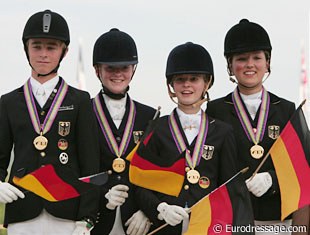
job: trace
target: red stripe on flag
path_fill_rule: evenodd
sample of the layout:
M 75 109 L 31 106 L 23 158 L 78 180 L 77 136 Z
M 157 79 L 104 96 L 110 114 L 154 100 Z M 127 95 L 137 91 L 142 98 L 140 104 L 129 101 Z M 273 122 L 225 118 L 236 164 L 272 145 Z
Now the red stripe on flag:
M 281 137 L 285 145 L 291 160 L 291 164 L 292 164 L 299 182 L 300 190 L 299 208 L 305 205 L 309 204 L 310 200 L 309 198 L 310 192 L 310 183 L 309 179 L 310 173 L 310 169 L 306 160 L 306 159 L 302 144 L 300 141 L 299 137 L 290 121 L 281 133 Z
M 153 134 L 153 132 L 151 132 L 145 139 L 143 142 L 144 145 L 146 146 L 148 143 L 150 139 Z
M 42 175 L 40 169 L 39 169 L 32 174 L 46 189 L 56 200 L 64 200 L 64 198 L 71 198 L 78 197 L 80 194 L 76 190 L 76 189 L 69 184 L 64 181 L 60 178 L 59 177 L 55 171 L 52 165 L 48 165 L 44 167 L 44 172 Z M 61 188 L 61 190 L 58 189 Z
M 233 210 L 229 194 L 226 185 L 223 185 L 217 190 L 213 193 L 211 193 L 209 197 L 211 209 L 211 222 L 210 226 L 208 230 L 208 234 L 215 234 L 217 233 L 213 229 L 217 227 L 219 224 L 223 226 L 221 233 L 222 234 L 232 234 L 231 232 L 227 232 L 226 229 L 225 225 L 232 225 L 233 221 Z
M 168 167 L 161 167 L 152 163 L 151 162 L 146 160 L 139 156 L 137 152 L 136 152 L 133 158 L 132 157 L 131 165 L 135 166 L 143 170 L 149 170 L 166 171 L 173 172 L 175 173 L 183 176 L 184 174 L 185 164 L 185 160 L 186 159 L 182 158 L 177 161 L 172 165 Z

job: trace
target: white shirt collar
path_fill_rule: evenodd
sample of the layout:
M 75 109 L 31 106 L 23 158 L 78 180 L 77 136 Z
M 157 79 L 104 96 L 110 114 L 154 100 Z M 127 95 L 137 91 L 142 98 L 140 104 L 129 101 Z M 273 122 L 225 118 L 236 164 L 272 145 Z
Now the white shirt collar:
M 254 120 L 258 109 L 261 103 L 262 95 L 262 91 L 259 92 L 254 94 L 249 95 L 245 95 L 240 93 L 240 95 L 245 104 L 248 111 L 252 119 Z
M 49 80 L 42 84 L 32 77 L 30 78 L 30 82 L 33 93 L 33 94 L 35 98 L 39 104 L 41 108 L 43 108 L 46 102 L 55 88 L 59 80 L 59 76 L 55 76 L 55 77 Z M 57 92 L 57 90 L 54 91 Z
M 30 79 L 31 86 L 34 94 L 36 94 L 37 90 L 40 88 L 42 89 L 43 88 L 45 92 L 47 98 L 49 97 L 56 86 L 59 80 L 59 76 L 58 75 L 53 78 L 49 80 L 42 84 L 32 77 Z
M 196 129 L 198 130 L 200 126 L 201 116 L 201 108 L 197 113 L 193 114 L 188 114 L 184 113 L 181 109 L 177 108 L 176 110 L 178 115 L 183 129 L 188 129 L 188 128 L 192 129 Z
M 240 95 L 243 100 L 243 101 L 248 100 L 261 100 L 262 95 L 262 91 L 260 91 L 254 94 L 247 95 L 240 93 Z
M 106 106 L 108 110 L 113 121 L 117 128 L 119 128 L 120 125 L 125 113 L 126 109 L 127 93 L 126 96 L 124 98 L 117 100 L 113 99 L 108 96 L 104 94 L 102 94 L 105 101 Z

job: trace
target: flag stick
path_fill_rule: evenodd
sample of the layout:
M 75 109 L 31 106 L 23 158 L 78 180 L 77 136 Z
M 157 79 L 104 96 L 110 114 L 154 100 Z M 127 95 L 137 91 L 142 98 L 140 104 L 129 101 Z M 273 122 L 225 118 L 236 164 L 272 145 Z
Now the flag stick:
M 160 112 L 161 108 L 161 106 L 158 106 L 158 107 L 152 120 L 155 120 L 158 116 Z
M 258 172 L 267 159 L 270 155 L 270 152 L 268 152 L 263 159 L 256 169 L 253 173 L 249 180 L 250 182 L 253 178 Z
M 245 167 L 247 168 L 244 168 L 237 173 L 235 175 L 228 179 L 228 180 L 218 187 L 202 198 L 198 201 L 190 208 L 189 207 L 187 211 L 189 214 L 191 210 L 190 210 L 193 206 L 197 204 L 205 198 L 209 196 L 211 194 L 217 190 L 221 187 L 225 185 L 231 181 L 240 174 L 242 173 L 242 174 L 248 171 L 249 167 Z M 154 234 L 165 227 L 168 226 L 168 223 L 166 223 L 162 225 L 155 229 L 151 232 L 146 235 L 150 235 Z
M 167 224 L 169 223 L 166 223 L 162 225 L 155 229 L 151 232 L 146 235 L 150 235 L 154 234 L 163 228 L 169 225 Z

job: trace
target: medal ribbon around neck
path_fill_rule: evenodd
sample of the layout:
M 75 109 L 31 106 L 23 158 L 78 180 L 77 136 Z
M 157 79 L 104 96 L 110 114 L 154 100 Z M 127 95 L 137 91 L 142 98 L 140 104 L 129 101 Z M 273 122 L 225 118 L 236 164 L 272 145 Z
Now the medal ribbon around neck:
M 260 108 L 259 112 L 259 116 L 256 130 L 257 130 L 255 134 L 245 109 L 238 91 L 237 88 L 233 91 L 232 98 L 233 102 L 236 112 L 244 130 L 249 140 L 253 142 L 256 145 L 260 142 L 262 141 L 264 134 L 266 126 L 270 103 L 270 98 L 268 93 L 266 89 L 265 90 L 263 86 L 262 93 L 262 99 Z
M 119 147 L 118 146 L 117 142 L 109 125 L 106 117 L 102 108 L 101 102 L 100 99 L 100 94 L 98 94 L 94 99 L 93 103 L 93 107 L 100 126 L 103 133 L 107 142 L 111 152 L 115 154 L 117 157 L 121 157 L 126 150 L 129 144 L 131 135 L 133 128 L 135 120 L 136 112 L 136 110 L 134 102 L 130 99 L 130 106 L 129 113 L 125 129 L 121 143 Z
M 49 131 L 54 121 L 60 107 L 66 95 L 68 90 L 68 86 L 66 82 L 62 79 L 61 84 L 56 95 L 50 108 L 44 120 L 43 124 L 41 124 L 35 103 L 34 97 L 32 91 L 31 83 L 29 78 L 28 81 L 24 84 L 23 88 L 24 92 L 24 96 L 27 104 L 28 112 L 30 116 L 32 124 L 36 132 L 37 133 L 43 135 Z
M 186 161 L 187 163 L 190 168 L 193 169 L 199 164 L 203 150 L 203 146 L 205 142 L 208 131 L 208 116 L 201 109 L 201 119 L 199 131 L 196 141 L 193 154 L 191 156 L 186 146 L 186 145 L 179 128 L 177 124 L 174 111 L 170 114 L 168 121 L 170 130 L 172 134 L 173 138 L 180 154 L 181 153 L 185 150 L 186 150 L 186 155 L 185 153 Z

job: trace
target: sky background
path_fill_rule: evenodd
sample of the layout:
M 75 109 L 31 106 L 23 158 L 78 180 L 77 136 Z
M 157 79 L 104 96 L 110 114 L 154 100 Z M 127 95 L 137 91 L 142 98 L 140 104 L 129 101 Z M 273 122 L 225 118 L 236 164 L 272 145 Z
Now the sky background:
M 309 18 L 310 0 L 291 1 L 287 0 L 276 1 L 268 0 L 251 1 L 241 0 L 159 0 L 155 1 L 137 0 L 10 0 L 0 2 L 0 22 L 1 36 L 0 51 L 2 56 L 0 66 L 1 76 L 0 96 L 24 84 L 30 75 L 30 69 L 23 50 L 22 37 L 23 29 L 28 18 L 36 12 L 48 9 L 60 13 L 67 21 L 70 29 L 71 41 L 68 54 L 62 63 L 59 73 L 70 85 L 77 87 L 77 68 L 79 45 L 80 40 L 82 47 L 83 63 L 87 89 L 93 98 L 100 90 L 100 84 L 94 72 L 92 65 L 92 52 L 94 43 L 99 36 L 113 28 L 117 28 L 130 34 L 137 44 L 139 61 L 136 73 L 130 85 L 129 93 L 132 98 L 154 107 L 162 106 L 162 114 L 168 114 L 175 105 L 170 101 L 165 84 L 165 71 L 167 56 L 174 47 L 189 41 L 200 44 L 208 50 L 213 60 L 215 72 L 215 83 L 210 92 L 211 100 L 225 95 L 233 90 L 235 86 L 229 80 L 226 69 L 226 62 L 223 55 L 224 39 L 226 32 L 242 18 L 246 18 L 263 26 L 269 34 L 272 43 L 271 74 L 264 84 L 269 91 L 294 102 L 298 105 L 300 101 L 299 90 L 301 75 L 301 52 L 303 43 L 306 51 L 306 64 L 308 69 L 309 33 Z

